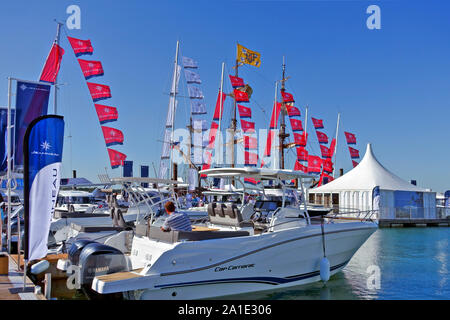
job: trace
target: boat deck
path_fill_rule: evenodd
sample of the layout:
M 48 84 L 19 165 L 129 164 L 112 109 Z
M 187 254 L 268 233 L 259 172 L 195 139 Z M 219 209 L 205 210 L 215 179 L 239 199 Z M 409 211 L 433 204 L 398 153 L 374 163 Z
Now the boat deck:
M 35 295 L 34 290 L 35 286 L 27 276 L 26 279 L 26 286 L 24 291 L 23 286 L 23 271 L 18 269 L 16 261 L 12 255 L 8 255 L 8 274 L 0 275 L 0 300 L 38 300 L 42 299 L 42 295 Z
M 143 277 L 143 276 L 139 274 L 143 269 L 143 268 L 139 269 L 136 269 L 131 271 L 123 272 L 119 272 L 111 274 L 101 276 L 97 276 L 97 279 L 101 281 L 106 283 L 111 282 L 125 280 L 127 280 L 135 278 Z

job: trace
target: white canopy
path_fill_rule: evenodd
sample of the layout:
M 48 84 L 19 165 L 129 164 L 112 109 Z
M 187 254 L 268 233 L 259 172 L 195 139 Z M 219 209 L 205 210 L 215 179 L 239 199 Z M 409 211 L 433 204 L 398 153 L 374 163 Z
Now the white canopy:
M 400 178 L 385 168 L 376 158 L 373 153 L 371 144 L 368 144 L 366 152 L 359 165 L 344 175 L 323 186 L 309 190 L 310 193 L 326 193 L 337 192 L 347 190 L 373 190 L 374 187 L 378 186 L 383 190 L 396 190 L 422 192 L 430 192 L 430 190 L 420 188 Z

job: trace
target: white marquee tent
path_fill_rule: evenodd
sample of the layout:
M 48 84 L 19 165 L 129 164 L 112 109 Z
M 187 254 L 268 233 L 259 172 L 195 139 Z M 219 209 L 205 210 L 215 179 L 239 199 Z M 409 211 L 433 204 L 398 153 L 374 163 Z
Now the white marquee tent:
M 357 166 L 346 174 L 323 186 L 309 190 L 309 201 L 312 203 L 338 207 L 342 210 L 352 211 L 361 210 L 363 211 L 379 209 L 379 219 L 411 218 L 435 218 L 436 212 L 436 193 L 428 189 L 420 188 L 404 180 L 387 170 L 376 158 L 373 153 L 371 144 L 368 144 L 365 156 Z M 374 203 L 373 198 L 377 194 L 381 195 Z M 374 191 L 375 186 L 378 190 Z

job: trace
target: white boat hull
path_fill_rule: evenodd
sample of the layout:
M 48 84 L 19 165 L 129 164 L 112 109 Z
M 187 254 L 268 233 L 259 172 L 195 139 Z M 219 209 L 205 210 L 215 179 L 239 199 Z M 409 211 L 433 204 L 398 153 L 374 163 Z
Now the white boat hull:
M 320 225 L 308 225 L 310 226 L 252 236 L 200 241 L 189 241 L 162 246 L 162 243 L 151 239 L 135 237 L 131 260 L 134 268 L 140 268 L 149 263 L 152 264 L 134 277 L 116 281 L 103 281 L 101 277 L 95 278 L 92 287 L 96 292 L 103 293 L 124 292 L 124 296 L 129 299 L 204 299 L 264 291 L 271 291 L 320 281 L 320 261 L 323 257 L 322 237 Z M 360 247 L 377 228 L 376 223 L 344 223 L 325 224 L 325 241 L 326 255 L 330 263 L 332 275 L 342 270 Z M 145 256 L 147 260 L 141 258 Z

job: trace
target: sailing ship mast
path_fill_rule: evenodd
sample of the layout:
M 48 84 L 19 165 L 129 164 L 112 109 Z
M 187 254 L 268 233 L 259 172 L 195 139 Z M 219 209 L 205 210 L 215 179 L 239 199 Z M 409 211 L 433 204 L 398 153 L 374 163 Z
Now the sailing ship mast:
M 284 149 L 288 146 L 285 145 L 285 139 L 290 136 L 290 135 L 286 133 L 286 128 L 285 117 L 287 113 L 286 103 L 285 103 L 283 98 L 283 100 L 280 113 L 281 119 L 279 136 L 280 156 L 280 169 L 284 169 L 285 167 Z M 286 80 L 285 73 L 286 66 L 285 63 L 285 59 L 283 55 L 282 76 L 281 83 L 281 87 L 280 91 L 285 93 L 285 83 L 287 79 Z

